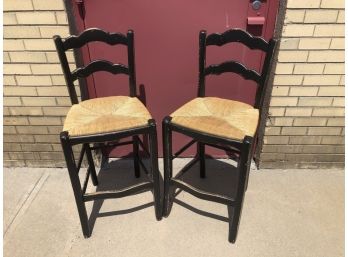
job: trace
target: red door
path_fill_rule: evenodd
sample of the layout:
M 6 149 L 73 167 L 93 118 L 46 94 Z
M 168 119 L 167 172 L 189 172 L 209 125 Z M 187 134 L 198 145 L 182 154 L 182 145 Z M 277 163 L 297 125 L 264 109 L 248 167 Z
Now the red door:
M 141 90 L 141 99 L 146 99 L 146 105 L 157 122 L 158 126 L 159 145 L 161 149 L 161 120 L 183 104 L 197 96 L 198 80 L 198 35 L 200 30 L 205 29 L 208 34 L 215 32 L 222 32 L 231 28 L 243 28 L 253 34 L 262 36 L 269 40 L 272 36 L 274 29 L 279 0 L 250 1 L 246 0 L 178 0 L 174 1 L 152 0 L 145 1 L 131 0 L 83 0 L 84 14 L 83 22 L 80 14 L 75 13 L 79 23 L 84 24 L 85 28 L 96 27 L 109 31 L 126 33 L 128 29 L 133 29 L 135 33 L 135 50 L 137 83 Z M 217 96 L 242 101 L 252 105 L 255 93 L 255 85 L 251 82 L 247 82 L 237 75 L 227 74 L 222 76 L 207 78 L 206 87 L 207 96 Z M 261 52 L 251 51 L 237 44 L 231 44 L 223 47 L 211 47 L 207 49 L 207 64 L 218 63 L 231 59 L 238 60 L 256 70 L 260 69 L 262 58 Z M 94 83 L 91 79 L 88 86 L 90 97 L 98 97 L 121 94 L 128 94 L 127 78 L 101 72 L 93 75 Z M 127 63 L 125 48 L 120 46 L 110 47 L 100 43 L 89 44 L 89 54 L 86 58 L 91 60 L 103 58 L 111 61 Z M 175 149 L 187 141 L 182 137 L 176 136 L 173 141 Z M 195 152 L 193 148 L 187 155 L 191 155 Z M 113 152 L 113 155 L 120 155 L 122 152 Z

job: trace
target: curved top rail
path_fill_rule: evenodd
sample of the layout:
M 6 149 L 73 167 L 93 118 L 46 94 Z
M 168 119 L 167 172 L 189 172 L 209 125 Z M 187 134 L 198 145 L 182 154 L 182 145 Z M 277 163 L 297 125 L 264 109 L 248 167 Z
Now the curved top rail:
M 110 45 L 114 45 L 118 44 L 127 45 L 128 41 L 127 36 L 124 35 L 120 33 L 110 33 L 100 29 L 96 28 L 90 28 L 78 35 L 73 35 L 67 38 L 63 41 L 64 50 L 66 50 L 74 48 L 79 48 L 86 44 L 90 42 L 97 41 L 103 42 L 108 44 Z M 130 33 L 134 33 L 131 31 L 127 32 Z
M 268 51 L 269 45 L 267 41 L 260 37 L 255 37 L 253 36 L 249 33 L 241 29 L 232 29 L 219 34 L 221 33 L 214 33 L 207 36 L 206 41 L 206 45 L 214 45 L 221 46 L 231 42 L 237 42 L 242 43 L 247 46 L 251 49 L 258 49 L 264 51 Z

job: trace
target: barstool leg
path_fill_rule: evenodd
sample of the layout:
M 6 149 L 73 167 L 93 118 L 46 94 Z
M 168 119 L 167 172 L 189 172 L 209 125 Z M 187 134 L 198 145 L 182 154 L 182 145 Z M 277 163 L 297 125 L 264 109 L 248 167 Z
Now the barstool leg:
M 97 186 L 98 184 L 98 180 L 96 172 L 95 167 L 91 150 L 89 144 L 85 144 L 86 146 L 86 154 L 89 166 L 92 182 L 94 186 Z
M 199 160 L 200 168 L 200 176 L 201 178 L 205 178 L 206 176 L 205 158 L 205 145 L 203 143 L 199 142 L 197 143 Z
M 163 216 L 167 217 L 169 215 L 170 199 L 169 193 L 170 185 L 170 180 L 172 176 L 172 132 L 169 125 L 170 123 L 171 118 L 170 117 L 166 117 L 163 121 L 162 125 L 163 145 L 163 151 L 164 173 L 164 193 L 163 212 Z
M 140 173 L 139 158 L 139 147 L 138 138 L 137 136 L 133 136 L 133 147 L 134 163 L 135 177 L 138 178 L 140 177 Z
M 84 237 L 86 238 L 90 237 L 90 230 L 88 222 L 88 218 L 85 205 L 83 198 L 80 181 L 78 175 L 77 168 L 75 162 L 73 153 L 72 148 L 69 142 L 69 137 L 67 132 L 62 132 L 60 135 L 61 142 L 66 162 L 73 190 L 78 211 Z
M 154 201 L 156 218 L 158 221 L 162 219 L 162 212 L 161 205 L 162 203 L 160 193 L 160 175 L 158 167 L 158 153 L 157 140 L 157 136 L 156 125 L 154 120 L 150 120 L 149 123 L 151 127 L 151 130 L 149 134 L 151 161 L 152 178 L 154 186 L 153 194 L 154 196 Z

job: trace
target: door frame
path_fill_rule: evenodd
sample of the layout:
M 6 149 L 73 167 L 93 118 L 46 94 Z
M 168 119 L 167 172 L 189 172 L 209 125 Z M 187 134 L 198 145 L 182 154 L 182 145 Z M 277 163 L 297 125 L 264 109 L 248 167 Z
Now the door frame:
M 261 110 L 261 119 L 259 125 L 259 136 L 257 139 L 256 150 L 255 148 L 254 159 L 257 166 L 259 168 L 260 161 L 260 157 L 262 149 L 264 142 L 263 142 L 267 120 L 269 116 L 269 109 L 274 80 L 275 70 L 279 52 L 279 46 L 283 28 L 287 3 L 288 0 L 279 0 L 278 13 L 276 10 L 272 10 L 271 13 L 276 13 L 276 19 L 274 33 L 274 38 L 277 42 L 273 59 L 271 66 L 270 73 L 268 81 L 266 85 L 264 101 Z M 77 24 L 74 16 L 78 11 L 74 11 L 74 7 L 72 3 L 75 0 L 63 0 L 65 8 L 67 14 L 69 30 L 70 34 L 77 34 L 81 29 L 81 24 Z M 79 82 L 81 93 L 81 99 L 88 99 L 87 82 L 85 79 L 80 79 Z M 83 55 L 82 51 L 78 49 L 79 50 L 74 50 L 74 55 L 76 63 L 79 67 L 83 65 Z

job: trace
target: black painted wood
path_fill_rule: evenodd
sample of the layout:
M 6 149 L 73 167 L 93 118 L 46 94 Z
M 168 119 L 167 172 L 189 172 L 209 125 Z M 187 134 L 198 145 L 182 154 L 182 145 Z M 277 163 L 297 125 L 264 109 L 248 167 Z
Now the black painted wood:
M 86 66 L 78 68 L 72 72 L 72 79 L 75 80 L 82 77 L 86 77 L 90 75 L 95 72 L 102 71 L 111 72 L 109 73 L 116 74 L 124 74 L 129 75 L 129 71 L 128 67 L 122 64 L 114 64 L 108 61 L 102 60 L 95 60 Z
M 238 42 L 243 44 L 247 46 L 251 49 L 258 49 L 263 51 L 267 51 L 268 49 L 268 42 L 263 39 L 264 38 L 259 37 L 255 37 L 243 30 L 239 29 L 231 29 L 220 34 L 218 33 L 214 33 L 207 36 L 206 40 L 206 44 L 207 46 L 211 45 L 222 46 L 228 43 L 234 42 Z
M 106 43 L 110 45 L 114 45 L 119 44 L 124 45 L 128 45 L 128 38 L 122 34 L 118 33 L 111 33 L 95 28 L 91 28 L 83 31 L 81 34 L 77 35 L 73 35 L 67 38 L 63 41 L 63 46 L 65 51 L 66 50 L 76 48 L 80 48 L 86 44 L 90 42 L 92 42 L 97 41 Z
M 252 80 L 258 83 L 262 82 L 261 81 L 261 77 L 259 73 L 254 70 L 248 69 L 242 64 L 238 62 L 234 61 L 228 61 L 217 65 L 211 65 L 205 68 L 204 73 L 205 76 L 213 74 L 215 75 L 219 75 L 223 73 L 230 72 L 239 74 L 247 80 Z
M 124 74 L 129 76 L 129 96 L 134 97 L 137 95 L 136 90 L 135 58 L 134 47 L 134 32 L 130 29 L 126 35 L 118 33 L 111 33 L 95 28 L 87 29 L 78 35 L 73 35 L 65 39 L 63 39 L 57 35 L 53 37 L 64 75 L 72 104 L 77 104 L 78 100 L 76 90 L 73 82 L 78 79 L 80 80 L 96 72 L 103 71 L 109 72 L 115 74 Z M 69 48 L 75 51 L 90 42 L 104 42 L 110 45 L 115 45 L 119 44 L 127 46 L 128 60 L 128 65 L 112 63 L 106 60 L 96 60 L 82 66 L 71 72 L 67 59 L 66 52 Z

